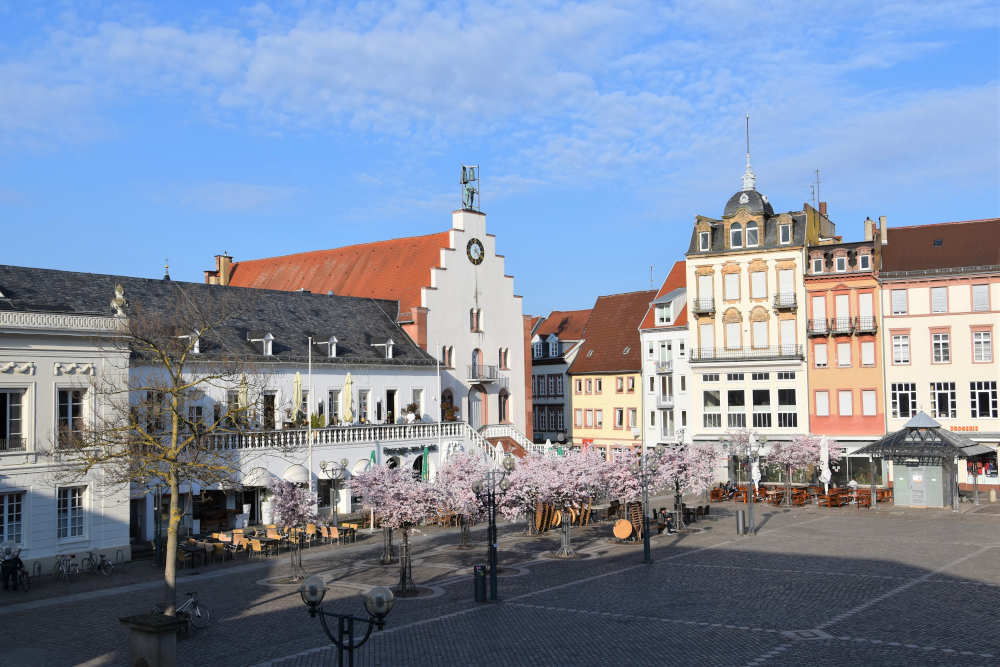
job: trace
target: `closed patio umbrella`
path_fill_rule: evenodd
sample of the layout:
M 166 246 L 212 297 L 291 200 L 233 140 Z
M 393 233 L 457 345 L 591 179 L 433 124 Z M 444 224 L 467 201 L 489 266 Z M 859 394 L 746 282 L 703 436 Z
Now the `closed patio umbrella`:
M 343 419 L 345 423 L 349 424 L 353 422 L 354 416 L 352 410 L 352 404 L 353 382 L 351 374 L 349 372 L 346 377 L 343 389 L 343 401 L 344 405 L 343 412 Z
M 824 492 L 829 494 L 829 483 L 832 477 L 831 471 L 829 467 L 829 444 L 828 440 L 825 436 L 821 438 L 821 455 L 821 471 L 819 477 L 820 481 L 824 484 Z
M 429 478 L 429 448 L 425 445 L 423 449 L 422 457 L 421 476 L 422 480 L 427 481 Z
M 300 372 L 296 372 L 293 383 L 293 419 L 297 419 L 298 413 L 299 413 L 303 398 L 302 393 L 302 380 Z
M 241 419 L 246 419 L 248 416 L 249 400 L 249 391 L 248 382 L 245 374 L 241 379 L 238 391 L 238 408 Z

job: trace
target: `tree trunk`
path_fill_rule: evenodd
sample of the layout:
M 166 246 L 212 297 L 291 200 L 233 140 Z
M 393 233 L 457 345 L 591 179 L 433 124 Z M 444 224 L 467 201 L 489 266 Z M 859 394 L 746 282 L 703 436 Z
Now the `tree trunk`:
M 392 537 L 392 529 L 384 525 L 383 530 L 383 544 L 384 542 L 383 554 L 380 562 L 383 564 L 388 564 L 396 561 L 395 560 L 393 552 Z
M 409 527 L 404 527 L 400 529 L 402 534 L 402 539 L 400 561 L 400 569 L 399 594 L 405 594 L 411 592 L 415 587 L 412 578 L 410 555 L 408 545 L 408 537 Z
M 785 500 L 784 505 L 791 507 L 791 471 L 792 469 L 791 464 L 787 464 L 786 467 Z
M 470 546 L 470 521 L 468 515 L 463 514 L 459 516 L 460 528 L 460 547 L 467 548 Z
M 176 472 L 172 470 L 168 474 L 168 482 L 170 490 L 170 497 L 167 530 L 167 540 L 164 554 L 165 558 L 164 581 L 165 585 L 164 596 L 164 615 L 174 616 L 176 605 L 176 561 L 178 542 L 178 529 L 181 516 L 179 508 L 179 485 Z

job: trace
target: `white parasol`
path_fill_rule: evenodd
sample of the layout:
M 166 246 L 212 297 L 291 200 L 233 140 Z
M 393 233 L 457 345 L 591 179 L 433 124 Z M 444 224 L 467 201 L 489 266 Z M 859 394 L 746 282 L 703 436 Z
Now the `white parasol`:
M 293 405 L 293 419 L 297 421 L 297 417 L 300 410 L 303 398 L 302 389 L 302 380 L 300 372 L 296 372 L 293 383 L 293 397 L 292 401 Z
M 343 414 L 342 418 L 344 423 L 348 424 L 352 423 L 354 418 L 352 410 L 352 394 L 353 382 L 351 374 L 349 372 L 346 377 L 343 389 Z
M 825 436 L 821 438 L 820 444 L 821 450 L 820 454 L 821 472 L 819 476 L 820 481 L 824 484 L 824 492 L 829 494 L 829 487 L 828 485 L 832 477 L 831 471 L 829 467 L 829 445 L 828 440 Z
M 751 478 L 754 484 L 755 492 L 759 492 L 759 483 L 761 476 L 759 465 L 759 458 L 755 457 L 752 461 L 751 470 Z M 750 452 L 759 451 L 759 446 L 756 442 L 757 438 L 756 434 L 752 430 L 749 435 L 750 441 Z

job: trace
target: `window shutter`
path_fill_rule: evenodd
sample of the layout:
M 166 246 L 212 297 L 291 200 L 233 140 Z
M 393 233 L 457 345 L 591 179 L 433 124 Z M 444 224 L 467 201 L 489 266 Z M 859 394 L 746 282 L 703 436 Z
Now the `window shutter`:
M 726 337 L 726 349 L 740 349 L 740 323 L 727 323 L 725 327 Z
M 873 366 L 875 363 L 875 342 L 867 341 L 861 343 L 861 348 L 862 364 L 866 366 Z
M 947 311 L 947 287 L 933 287 L 931 291 L 932 303 L 932 312 L 937 313 L 943 313 Z
M 725 298 L 728 300 L 739 300 L 739 274 L 735 273 L 725 274 Z
M 892 314 L 906 314 L 907 310 L 907 294 L 905 289 L 896 289 L 891 291 L 892 309 Z
M 850 366 L 851 362 L 851 356 L 850 343 L 838 343 L 837 348 L 838 366 Z
M 988 285 L 972 285 L 973 311 L 988 311 Z
M 859 299 L 859 316 L 869 318 L 873 316 L 873 297 L 872 293 L 862 293 L 858 295 Z
M 702 324 L 700 327 L 700 342 L 703 353 L 710 353 L 714 348 L 714 324 Z
M 853 416 L 853 404 L 852 406 L 853 397 L 852 392 L 849 390 L 838 392 L 839 414 L 842 416 Z
M 786 349 L 791 349 L 796 344 L 795 327 L 795 320 L 791 319 L 785 319 L 780 321 L 780 335 L 781 339 L 780 344 Z
M 826 301 L 825 296 L 812 296 L 812 303 L 813 319 L 818 320 L 822 320 L 826 319 L 826 314 L 825 307 Z
M 827 391 L 819 391 L 815 393 L 816 401 L 816 416 L 829 416 L 829 395 Z
M 862 392 L 863 415 L 868 416 L 872 416 L 876 414 L 876 392 L 873 390 L 866 390 Z
M 767 332 L 767 323 L 765 320 L 760 322 L 753 322 L 752 326 L 753 332 L 753 346 L 759 348 L 764 348 L 768 347 Z
M 835 306 L 836 318 L 845 320 L 849 318 L 850 314 L 849 301 L 849 296 L 845 294 L 835 295 Z
M 817 367 L 824 367 L 828 365 L 827 344 L 823 343 L 821 344 L 816 344 L 814 349 L 815 359 L 815 363 Z
M 790 269 L 783 269 L 779 271 L 779 292 L 782 294 L 791 294 L 794 292 L 793 281 L 794 272 Z
M 758 271 L 751 273 L 751 298 L 766 298 L 766 272 Z

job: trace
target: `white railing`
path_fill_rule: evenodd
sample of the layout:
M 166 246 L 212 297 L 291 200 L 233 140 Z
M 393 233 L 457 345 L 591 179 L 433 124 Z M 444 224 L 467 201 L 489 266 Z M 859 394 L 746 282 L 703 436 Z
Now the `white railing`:
M 348 445 L 413 440 L 465 437 L 470 429 L 465 422 L 445 422 L 386 425 L 370 425 L 313 429 L 313 445 Z M 308 443 L 308 429 L 285 429 L 227 434 L 213 434 L 206 437 L 213 448 L 226 450 L 233 449 L 284 448 L 306 447 Z
M 477 447 L 483 454 L 486 459 L 494 466 L 501 466 L 505 452 L 500 444 L 495 445 L 491 443 L 478 431 L 465 422 L 460 423 L 465 427 L 467 436 L 472 446 L 473 453 Z
M 485 438 L 500 437 L 506 437 L 510 438 L 516 442 L 529 453 L 545 454 L 548 450 L 544 444 L 533 443 L 525 435 L 509 424 L 492 424 L 481 427 L 480 432 Z

